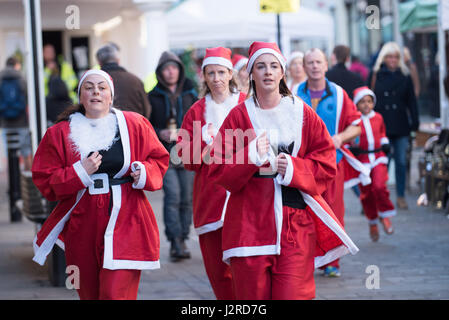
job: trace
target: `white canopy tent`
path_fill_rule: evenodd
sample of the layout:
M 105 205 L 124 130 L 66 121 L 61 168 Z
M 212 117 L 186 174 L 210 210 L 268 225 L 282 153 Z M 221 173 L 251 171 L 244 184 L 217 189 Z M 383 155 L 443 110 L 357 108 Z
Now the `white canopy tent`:
M 277 33 L 276 14 L 270 13 L 261 13 L 259 9 L 259 0 L 187 0 L 167 13 L 166 17 L 168 26 L 169 42 L 170 49 L 181 49 L 190 47 L 201 48 L 217 46 L 240 47 L 247 47 L 254 41 L 276 41 Z M 301 6 L 297 13 L 281 13 L 281 43 L 284 53 L 288 54 L 290 50 L 290 40 L 298 39 L 321 39 L 329 49 L 334 45 L 334 25 L 333 18 L 328 14 L 309 9 Z

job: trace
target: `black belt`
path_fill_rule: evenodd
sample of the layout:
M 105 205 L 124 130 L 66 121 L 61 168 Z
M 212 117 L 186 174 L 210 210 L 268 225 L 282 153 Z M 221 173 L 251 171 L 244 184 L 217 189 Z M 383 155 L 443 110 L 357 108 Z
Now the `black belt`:
M 358 151 L 362 154 L 376 153 L 382 151 L 382 148 L 377 148 L 379 149 L 369 150 L 365 150 L 361 149 Z
M 305 209 L 307 205 L 304 200 L 302 195 L 298 189 L 296 188 L 289 187 L 285 186 L 282 186 L 282 198 L 283 206 L 287 206 L 292 208 L 301 209 Z
M 275 178 L 277 175 L 277 173 L 271 174 L 260 174 L 259 171 L 257 172 L 253 175 L 253 177 L 262 178 Z
M 372 150 L 366 150 L 358 148 L 349 148 L 349 149 L 354 155 L 359 154 L 363 154 L 376 153 L 382 151 L 384 150 L 381 148 L 376 149 Z
M 130 182 L 133 182 L 133 178 L 130 176 L 126 176 L 128 177 L 121 178 L 115 179 L 117 178 L 110 178 L 108 179 L 109 183 L 109 185 L 119 185 Z M 103 180 L 101 179 L 94 179 L 94 188 L 102 188 L 103 186 Z

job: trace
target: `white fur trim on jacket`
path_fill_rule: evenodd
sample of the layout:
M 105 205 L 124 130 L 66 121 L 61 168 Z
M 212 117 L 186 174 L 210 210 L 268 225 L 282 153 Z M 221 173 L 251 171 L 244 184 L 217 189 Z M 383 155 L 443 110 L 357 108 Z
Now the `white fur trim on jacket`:
M 65 225 L 69 218 L 72 211 L 77 205 L 83 196 L 87 189 L 83 189 L 77 193 L 76 200 L 74 204 L 70 209 L 51 231 L 46 238 L 39 247 L 36 243 L 38 237 L 36 236 L 33 242 L 33 249 L 35 254 L 32 260 L 41 265 L 44 265 L 47 256 L 51 251 L 55 243 L 57 242 L 59 234 L 61 233 Z
M 210 223 L 194 228 L 198 236 L 199 235 L 210 232 L 220 229 L 223 225 L 226 211 L 227 207 L 227 204 L 231 194 L 229 191 L 226 191 L 226 197 L 225 202 L 222 209 L 222 214 L 220 218 L 220 220 Z
M 204 142 L 208 145 L 212 144 L 213 141 L 213 137 L 208 134 L 208 128 L 209 124 L 207 122 L 202 128 L 202 138 Z
M 293 164 L 291 158 L 291 156 L 287 154 L 282 153 L 280 153 L 285 155 L 287 160 L 287 168 L 284 176 L 283 178 L 281 174 L 278 174 L 276 177 L 276 181 L 280 184 L 286 186 L 290 185 L 291 181 L 293 177 L 293 170 L 294 172 Z
M 139 169 L 140 169 L 140 176 L 138 182 L 132 184 L 132 188 L 137 189 L 142 189 L 145 187 L 146 181 L 146 170 L 144 164 L 139 161 L 134 161 L 131 165 L 131 169 L 133 173 Z
M 103 150 L 109 150 L 115 141 L 116 134 L 118 128 L 116 115 L 112 112 L 105 116 L 98 119 L 90 119 L 78 112 L 69 116 L 70 130 L 69 138 L 73 144 L 74 149 L 80 156 L 81 160 L 85 159 L 90 154 L 88 153 Z
M 381 145 L 388 144 L 389 144 L 389 139 L 386 137 L 382 137 L 380 140 Z
M 257 150 L 257 141 L 261 134 L 254 139 L 254 140 L 250 142 L 249 146 L 248 151 L 249 158 L 252 163 L 259 167 L 265 164 L 268 159 L 268 154 L 269 153 L 265 154 L 262 158 L 259 154 Z
M 83 183 L 86 188 L 93 184 L 94 182 L 90 177 L 81 163 L 81 159 L 73 164 L 73 167 L 78 176 Z

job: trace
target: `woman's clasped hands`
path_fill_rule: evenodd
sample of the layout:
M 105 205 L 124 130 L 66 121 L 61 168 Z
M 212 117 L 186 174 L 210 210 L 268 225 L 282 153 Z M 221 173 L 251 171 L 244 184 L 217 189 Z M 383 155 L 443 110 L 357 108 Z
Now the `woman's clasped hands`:
M 259 157 L 263 159 L 269 152 L 270 148 L 271 148 L 269 138 L 268 140 L 267 133 L 263 132 L 257 139 L 256 143 L 256 147 Z M 284 153 L 280 153 L 275 159 L 275 171 L 283 176 L 285 175 L 287 169 L 288 163 L 287 157 Z

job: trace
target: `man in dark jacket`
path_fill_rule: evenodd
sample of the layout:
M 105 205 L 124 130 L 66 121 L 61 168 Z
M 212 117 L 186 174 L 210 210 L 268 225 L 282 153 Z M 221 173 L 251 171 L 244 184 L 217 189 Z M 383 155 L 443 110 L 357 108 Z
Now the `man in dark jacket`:
M 353 99 L 353 91 L 358 88 L 364 86 L 364 83 L 361 77 L 357 74 L 348 70 L 345 64 L 350 61 L 350 48 L 343 45 L 339 45 L 334 48 L 333 53 L 337 63 L 326 73 L 326 77 L 331 81 L 342 87 L 347 93 L 351 100 Z
M 185 77 L 184 67 L 181 61 L 175 54 L 166 51 L 161 56 L 156 69 L 157 85 L 148 95 L 152 108 L 151 115 L 149 119 L 163 145 L 170 151 L 175 146 L 176 138 L 176 130 L 180 128 L 185 114 L 198 97 L 191 80 Z M 172 261 L 177 261 L 181 259 L 190 257 L 190 253 L 185 245 L 185 241 L 188 237 L 192 220 L 192 194 L 194 173 L 184 169 L 182 165 L 176 165 L 170 161 L 170 165 L 164 177 L 163 183 L 164 197 L 164 214 L 165 234 L 171 243 L 170 254 Z
M 113 44 L 107 44 L 98 50 L 96 56 L 102 70 L 108 73 L 113 79 L 115 91 L 113 104 L 116 108 L 127 111 L 134 111 L 148 118 L 151 112 L 151 106 L 145 92 L 143 82 L 138 77 L 119 66 L 119 55 L 118 47 Z

